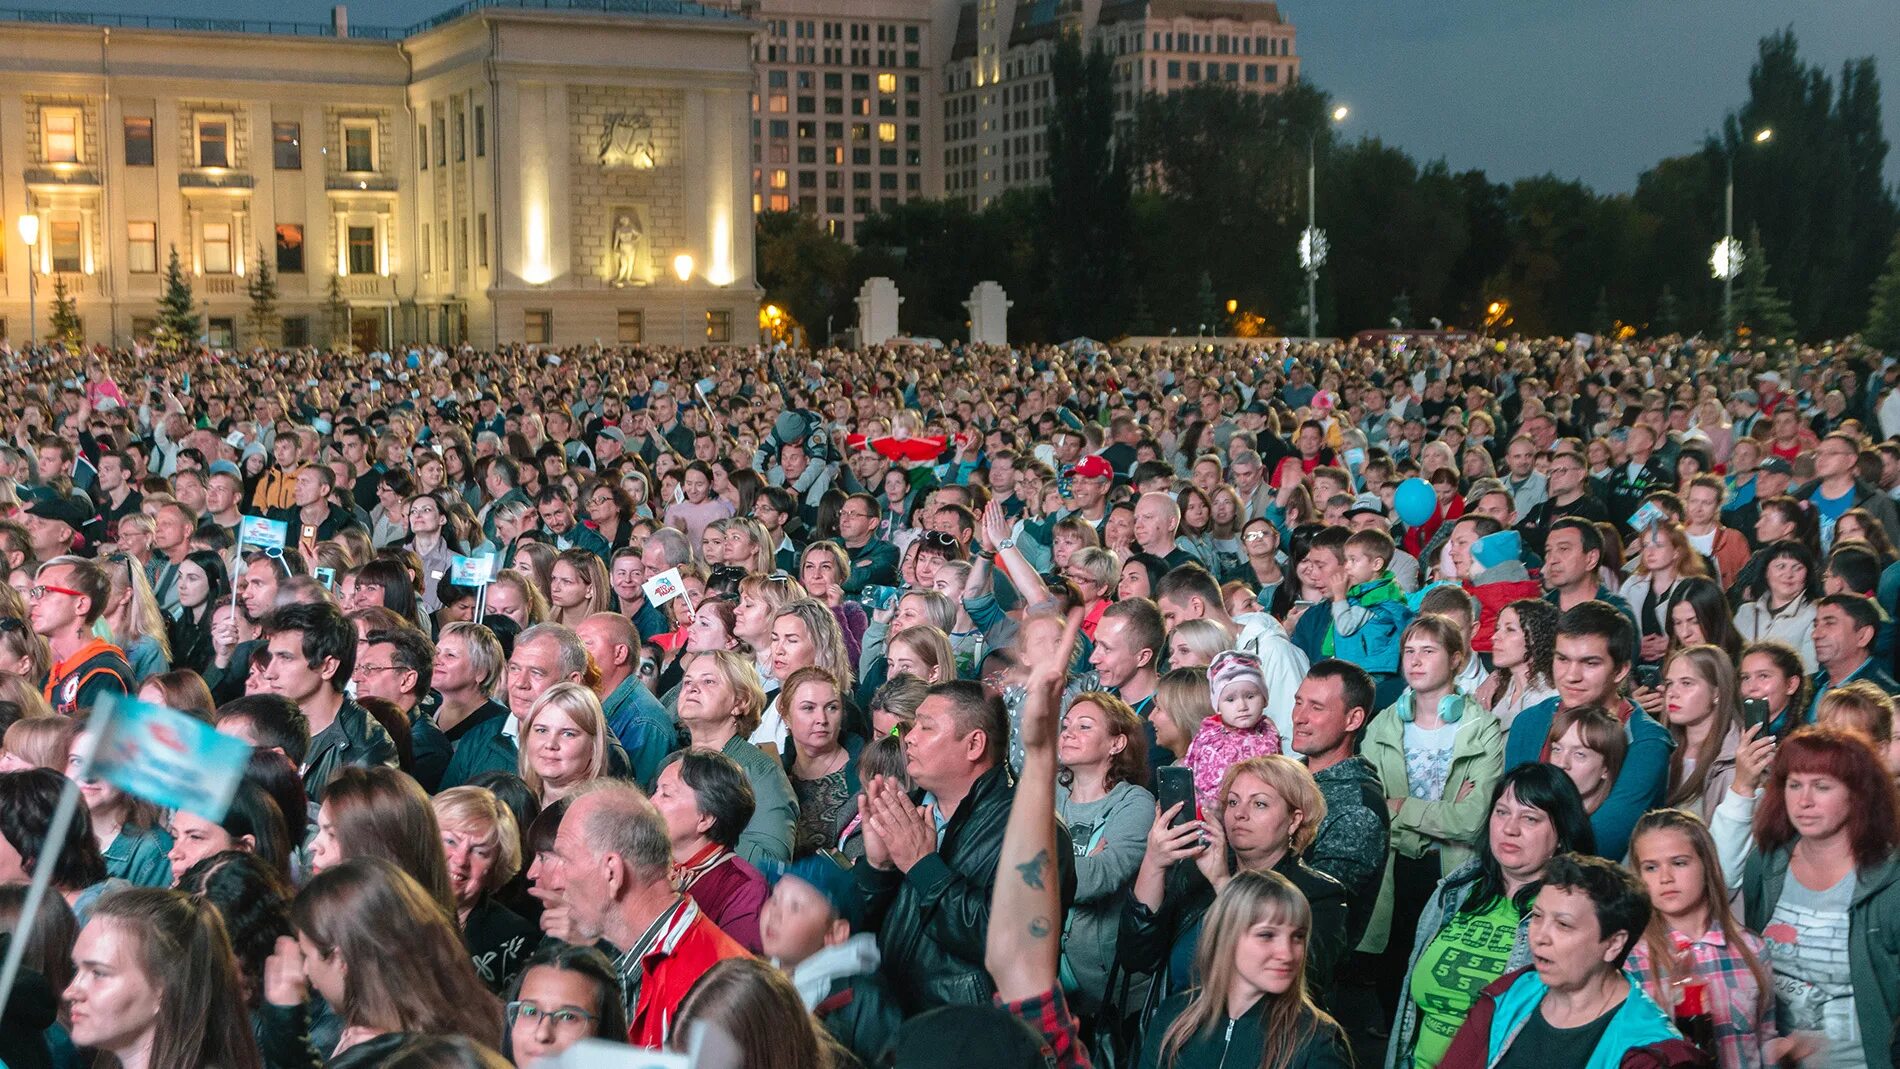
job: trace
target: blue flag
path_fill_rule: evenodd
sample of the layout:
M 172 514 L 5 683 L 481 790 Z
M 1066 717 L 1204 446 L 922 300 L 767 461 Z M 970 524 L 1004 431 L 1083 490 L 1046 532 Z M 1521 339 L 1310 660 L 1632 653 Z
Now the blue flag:
M 263 517 L 246 515 L 241 517 L 239 532 L 239 544 L 283 550 L 288 536 L 288 523 L 273 520 Z
M 223 820 L 250 760 L 253 747 L 181 712 L 119 695 L 109 695 L 100 701 L 91 728 L 101 734 L 89 774 L 130 794 L 167 808 L 191 811 L 211 821 Z

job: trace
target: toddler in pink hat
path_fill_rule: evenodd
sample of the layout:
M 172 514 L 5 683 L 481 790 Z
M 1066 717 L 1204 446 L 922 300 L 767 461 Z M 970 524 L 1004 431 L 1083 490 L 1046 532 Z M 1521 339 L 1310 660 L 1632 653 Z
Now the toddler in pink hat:
M 1247 758 L 1281 753 L 1282 743 L 1273 721 L 1266 716 L 1267 688 L 1260 660 L 1252 654 L 1230 650 L 1218 654 L 1206 670 L 1214 713 L 1202 722 L 1182 761 L 1193 771 L 1198 799 L 1205 812 L 1213 812 L 1219 805 L 1218 790 L 1228 767 Z

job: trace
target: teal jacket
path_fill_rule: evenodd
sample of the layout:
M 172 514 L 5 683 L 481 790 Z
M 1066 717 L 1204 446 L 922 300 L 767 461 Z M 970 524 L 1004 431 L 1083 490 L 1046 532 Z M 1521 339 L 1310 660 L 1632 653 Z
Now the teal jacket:
M 1891 1065 L 1891 1043 L 1896 1016 L 1900 1014 L 1900 971 L 1895 964 L 1900 958 L 1900 856 L 1890 855 L 1877 863 L 1859 868 L 1854 898 L 1849 913 L 1849 968 L 1866 1061 L 1869 1066 Z M 1747 927 L 1755 931 L 1767 930 L 1787 879 L 1792 844 L 1765 853 L 1758 849 L 1748 857 L 1742 883 Z
M 1451 1069 L 1479 1063 L 1465 1054 L 1474 1053 L 1481 1028 L 1485 1045 L 1483 1065 L 1492 1066 L 1505 1055 L 1549 990 L 1533 968 L 1525 968 L 1488 986 L 1440 1065 Z M 1662 1044 L 1686 1047 L 1670 1020 L 1637 984 L 1625 977 L 1629 990 L 1587 1062 L 1577 1069 L 1614 1069 L 1631 1064 L 1626 1058 L 1632 1052 Z
M 1645 812 L 1663 806 L 1668 786 L 1670 754 L 1676 744 L 1668 729 L 1631 702 L 1624 720 L 1629 744 L 1627 755 L 1607 798 L 1590 817 L 1598 856 L 1619 862 L 1627 856 L 1630 836 L 1637 821 Z M 1505 768 L 1543 760 L 1543 752 L 1560 700 L 1554 697 L 1521 712 L 1511 725 L 1505 748 Z

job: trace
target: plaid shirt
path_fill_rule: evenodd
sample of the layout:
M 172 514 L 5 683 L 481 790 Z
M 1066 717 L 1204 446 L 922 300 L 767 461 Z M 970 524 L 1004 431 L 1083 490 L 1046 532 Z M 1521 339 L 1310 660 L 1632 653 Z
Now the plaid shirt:
M 1706 982 L 1709 1008 L 1713 1020 L 1719 1069 L 1764 1069 L 1763 1044 L 1777 1035 L 1771 997 L 1766 998 L 1738 948 L 1732 947 L 1718 927 L 1691 942 L 1695 978 Z M 1651 960 L 1647 942 L 1639 941 L 1628 958 L 1625 969 L 1672 1018 L 1676 1001 L 1675 992 L 1661 990 L 1660 977 Z M 1742 939 L 1760 962 L 1765 944 L 1759 936 L 1744 929 Z
M 1059 984 L 1046 993 L 1009 1003 L 997 997 L 996 1005 L 1022 1020 L 1042 1037 L 1048 1062 L 1052 1069 L 1092 1069 L 1092 1063 L 1078 1033 L 1078 1022 L 1067 1005 Z

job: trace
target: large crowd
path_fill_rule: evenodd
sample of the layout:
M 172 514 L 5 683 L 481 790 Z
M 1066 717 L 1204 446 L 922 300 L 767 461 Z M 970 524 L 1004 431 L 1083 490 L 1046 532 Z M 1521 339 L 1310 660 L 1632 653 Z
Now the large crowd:
M 1900 743 L 1895 740 L 1895 614 L 1900 611 L 1900 362 L 1853 343 L 1762 351 L 1704 340 L 1388 338 L 1369 343 L 1101 347 L 319 352 L 0 351 L 0 943 L 23 941 L 26 965 L 0 1016 L 0 1064 L 15 1069 L 495 1069 L 561 1058 L 582 1039 L 685 1053 L 699 1069 L 1020 1067 L 1512 1069 L 1529 1066 L 1892 1067 L 1900 1050 Z M 177 709 L 254 748 L 223 819 L 161 807 L 91 774 L 88 729 L 115 694 Z M 71 776 L 82 808 L 63 842 L 51 830 Z M 26 884 L 50 872 L 52 895 L 26 917 Z

